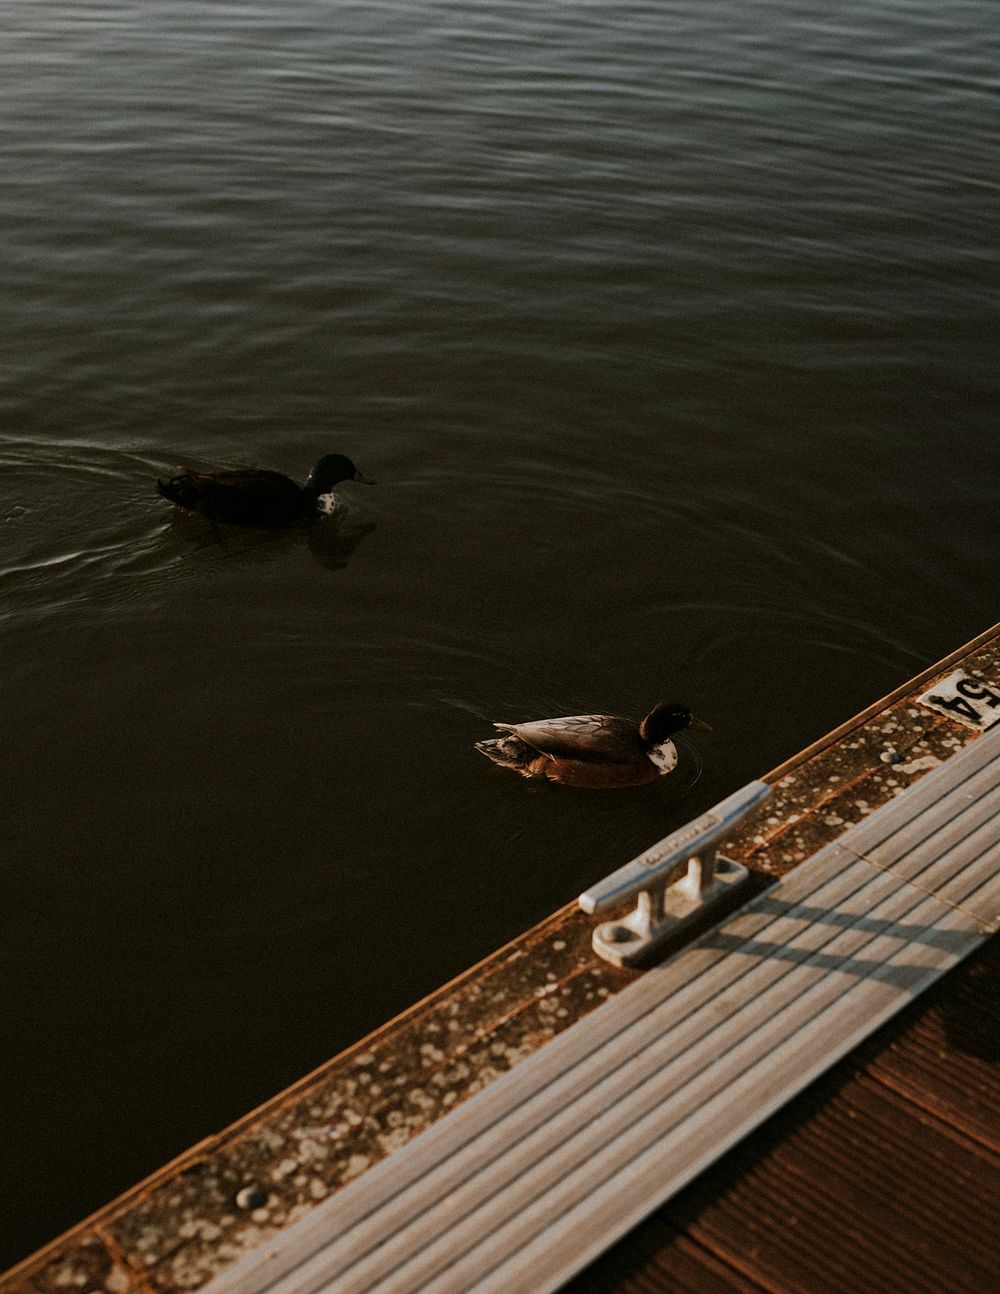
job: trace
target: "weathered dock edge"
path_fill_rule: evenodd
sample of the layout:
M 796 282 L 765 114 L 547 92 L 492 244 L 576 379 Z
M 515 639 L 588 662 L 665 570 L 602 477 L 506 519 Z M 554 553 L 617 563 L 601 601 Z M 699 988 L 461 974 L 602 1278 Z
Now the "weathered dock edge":
M 210 1294 L 416 1294 L 550 1294 L 744 1137 L 1000 928 L 1000 726 L 886 804 L 673 957 L 658 965 L 439 1123 L 210 1284 Z
M 589 950 L 591 924 L 569 906 L 222 1133 L 209 1138 L 0 1279 L 3 1291 L 91 1290 L 160 1292 L 199 1287 L 445 1113 L 634 978 L 634 974 L 597 961 Z M 728 847 L 761 876 L 783 874 L 976 736 L 975 730 L 915 703 L 923 690 L 958 666 L 989 683 L 1000 681 L 1000 625 L 953 653 L 768 775 L 775 793 Z

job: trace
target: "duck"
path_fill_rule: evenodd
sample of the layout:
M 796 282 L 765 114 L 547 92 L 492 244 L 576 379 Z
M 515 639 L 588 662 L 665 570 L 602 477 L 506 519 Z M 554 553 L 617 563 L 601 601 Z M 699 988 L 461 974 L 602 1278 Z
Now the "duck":
M 248 526 L 280 526 L 317 518 L 334 510 L 333 487 L 343 481 L 356 481 L 363 484 L 375 484 L 358 470 L 350 458 L 340 454 L 329 454 L 319 460 L 303 486 L 280 472 L 250 467 L 211 473 L 190 471 L 182 472 L 167 481 L 157 480 L 157 492 L 176 506 L 212 521 Z
M 686 728 L 712 732 L 711 726 L 696 717 L 685 704 L 660 701 L 639 722 L 613 715 L 599 714 L 567 716 L 515 724 L 493 723 L 495 729 L 505 735 L 476 743 L 476 749 L 497 764 L 524 776 L 581 788 L 598 789 L 633 787 L 650 783 L 672 772 L 678 765 L 678 751 L 670 737 Z

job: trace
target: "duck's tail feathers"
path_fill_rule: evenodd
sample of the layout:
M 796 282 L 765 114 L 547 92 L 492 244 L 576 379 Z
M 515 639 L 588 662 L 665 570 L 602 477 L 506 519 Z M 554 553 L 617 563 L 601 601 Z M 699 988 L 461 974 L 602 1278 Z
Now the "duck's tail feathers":
M 507 737 L 476 742 L 474 747 L 499 766 L 520 770 L 538 753 L 516 738 Z

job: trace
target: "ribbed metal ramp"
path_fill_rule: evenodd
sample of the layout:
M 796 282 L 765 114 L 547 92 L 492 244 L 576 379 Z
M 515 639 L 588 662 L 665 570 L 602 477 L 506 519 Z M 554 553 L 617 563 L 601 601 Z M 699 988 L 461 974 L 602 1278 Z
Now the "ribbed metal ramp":
M 539 1294 L 556 1288 L 851 1049 L 997 929 L 1000 909 L 1000 729 L 993 729 L 667 963 L 656 967 L 475 1097 L 210 1284 L 208 1294 L 305 1294 L 318 1290 L 347 1294 L 455 1294 L 468 1291 Z

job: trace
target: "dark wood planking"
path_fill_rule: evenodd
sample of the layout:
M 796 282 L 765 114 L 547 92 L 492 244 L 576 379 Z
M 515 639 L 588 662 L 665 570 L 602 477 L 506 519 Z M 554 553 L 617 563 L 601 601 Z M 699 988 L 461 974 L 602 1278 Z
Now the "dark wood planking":
M 718 1294 L 770 1294 L 770 1288 L 751 1280 L 718 1258 L 679 1229 L 665 1227 L 666 1235 L 651 1234 L 651 1228 L 641 1227 L 590 1266 L 564 1288 L 568 1294 Z
M 946 978 L 931 1006 L 920 1011 L 909 1028 L 877 1053 L 867 1067 L 869 1075 L 889 1089 L 933 1113 L 1000 1154 L 1000 937 L 993 937 L 979 954 Z
M 757 1159 L 738 1155 L 735 1174 L 723 1189 L 709 1197 L 712 1181 L 699 1182 L 690 1198 L 678 1197 L 666 1212 L 675 1224 L 686 1222 L 690 1235 L 764 1284 L 787 1290 L 824 1294 L 864 1291 L 868 1294 L 958 1294 L 996 1288 L 995 1226 L 1000 1213 L 1000 1161 L 982 1146 L 861 1076 L 831 1094 L 796 1127 L 794 1111 L 770 1130 L 777 1139 Z

